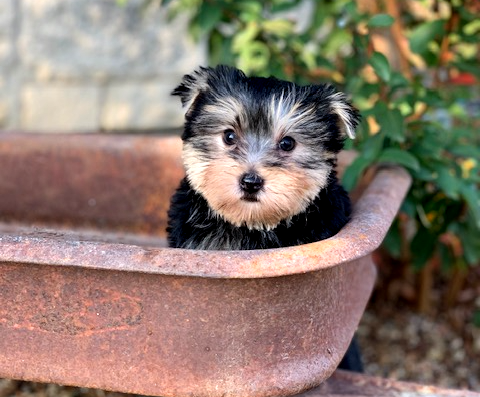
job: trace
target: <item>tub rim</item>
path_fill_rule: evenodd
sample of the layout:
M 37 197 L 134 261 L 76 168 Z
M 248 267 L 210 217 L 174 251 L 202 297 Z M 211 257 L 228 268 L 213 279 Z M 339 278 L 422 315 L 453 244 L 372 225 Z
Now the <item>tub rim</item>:
M 65 235 L 39 228 L 30 232 L 0 234 L 0 262 L 28 263 L 44 265 L 77 267 L 168 275 L 214 278 L 257 278 L 276 277 L 317 271 L 357 259 L 369 254 L 381 244 L 396 214 L 411 183 L 411 176 L 401 167 L 379 167 L 370 183 L 354 205 L 351 220 L 334 236 L 317 242 L 296 246 L 262 250 L 212 251 L 171 248 L 148 247 L 130 244 L 75 240 Z

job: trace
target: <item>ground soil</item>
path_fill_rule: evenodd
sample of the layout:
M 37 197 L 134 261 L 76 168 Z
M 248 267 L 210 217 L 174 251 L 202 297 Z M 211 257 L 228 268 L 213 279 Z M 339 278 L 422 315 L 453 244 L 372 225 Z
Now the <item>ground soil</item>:
M 431 292 L 429 313 L 420 315 L 416 309 L 418 276 L 414 275 L 391 278 L 391 274 L 385 274 L 380 267 L 377 286 L 361 322 L 357 333 L 363 356 L 367 374 L 455 389 L 468 389 L 480 392 L 480 327 L 474 324 L 475 313 L 480 313 L 480 267 L 470 269 L 448 306 L 444 302 L 449 289 L 448 277 L 443 277 L 434 284 Z M 0 397 L 123 397 L 129 395 L 92 389 L 65 387 L 52 384 L 43 384 L 0 379 Z
M 480 392 L 480 324 L 475 325 L 480 313 L 480 265 L 466 271 L 452 296 L 452 273 L 440 276 L 440 272 L 435 272 L 431 290 L 429 294 L 430 301 L 427 313 L 420 313 L 418 309 L 418 295 L 420 275 L 411 273 L 407 276 L 391 279 L 380 268 L 377 287 L 365 312 L 358 330 L 358 338 L 361 346 L 365 364 L 365 370 L 368 374 L 455 389 L 467 389 Z

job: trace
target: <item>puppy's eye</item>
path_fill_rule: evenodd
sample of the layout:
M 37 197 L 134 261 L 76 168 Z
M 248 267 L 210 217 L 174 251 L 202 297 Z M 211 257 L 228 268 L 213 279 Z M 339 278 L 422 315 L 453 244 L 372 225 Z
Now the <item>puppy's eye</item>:
M 285 136 L 279 143 L 279 148 L 284 151 L 290 151 L 294 149 L 296 144 L 295 140 L 292 138 L 288 136 Z
M 236 143 L 237 139 L 237 137 L 235 133 L 232 129 L 228 129 L 224 131 L 223 135 L 223 139 L 226 145 L 233 145 Z

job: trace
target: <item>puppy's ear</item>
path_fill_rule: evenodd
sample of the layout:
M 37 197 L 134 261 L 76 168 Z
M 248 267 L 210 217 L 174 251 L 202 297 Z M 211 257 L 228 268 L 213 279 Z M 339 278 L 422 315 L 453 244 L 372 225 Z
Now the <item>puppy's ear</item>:
M 174 89 L 171 94 L 175 96 L 179 96 L 181 100 L 183 106 L 188 110 L 190 108 L 201 91 L 207 89 L 209 76 L 213 73 L 214 69 L 207 67 L 200 67 L 199 69 L 194 71 L 193 73 L 184 75 L 181 84 Z
M 357 109 L 353 107 L 349 101 L 344 93 L 339 92 L 335 92 L 328 97 L 330 101 L 330 105 L 331 111 L 337 115 L 339 119 L 339 126 L 341 133 L 351 139 L 355 139 L 355 130 L 360 120 L 360 115 Z
M 216 94 L 220 97 L 237 92 L 237 84 L 241 83 L 246 77 L 244 73 L 236 68 L 224 65 L 219 65 L 213 68 L 209 67 L 201 67 L 190 74 L 185 75 L 182 80 L 181 84 L 172 91 L 172 95 L 180 96 L 183 106 L 187 109 L 187 113 L 201 92 L 209 91 Z

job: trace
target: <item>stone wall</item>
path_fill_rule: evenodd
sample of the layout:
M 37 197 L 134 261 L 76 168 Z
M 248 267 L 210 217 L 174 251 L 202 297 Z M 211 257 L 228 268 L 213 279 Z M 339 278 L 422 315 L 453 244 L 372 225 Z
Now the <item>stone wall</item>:
M 205 64 L 205 47 L 193 42 L 188 35 L 185 20 L 167 21 L 165 10 L 157 7 L 144 8 L 145 0 L 130 0 L 122 7 L 114 0 L 0 0 L 0 129 L 38 131 L 154 130 L 180 126 L 183 115 L 179 101 L 169 95 L 184 73 L 189 72 L 200 64 Z

